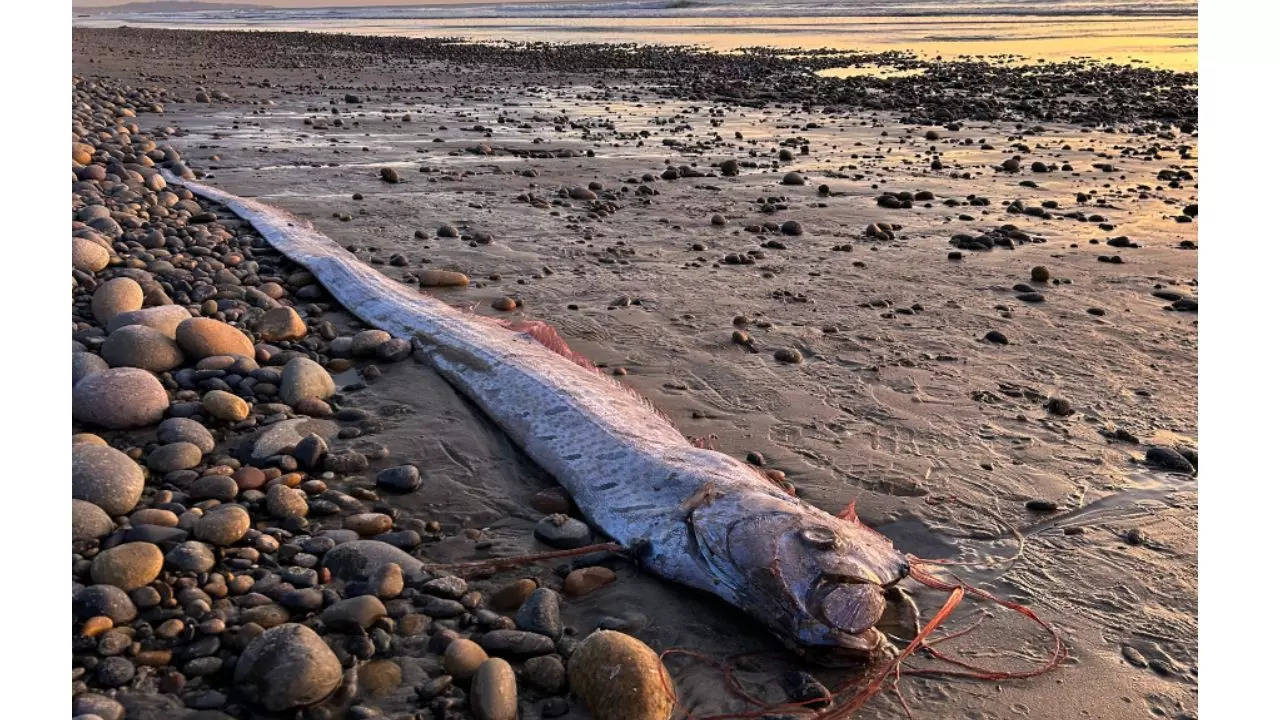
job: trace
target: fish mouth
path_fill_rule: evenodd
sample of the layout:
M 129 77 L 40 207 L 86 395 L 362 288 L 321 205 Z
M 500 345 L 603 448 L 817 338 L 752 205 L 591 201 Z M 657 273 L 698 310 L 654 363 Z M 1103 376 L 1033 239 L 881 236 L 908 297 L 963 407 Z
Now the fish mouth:
M 824 577 L 819 579 L 808 595 L 807 609 L 812 617 L 830 631 L 833 641 L 832 646 L 860 650 L 872 650 L 879 642 L 871 642 L 879 633 L 874 628 L 886 608 L 886 601 L 883 588 L 880 584 L 863 578 L 849 577 Z

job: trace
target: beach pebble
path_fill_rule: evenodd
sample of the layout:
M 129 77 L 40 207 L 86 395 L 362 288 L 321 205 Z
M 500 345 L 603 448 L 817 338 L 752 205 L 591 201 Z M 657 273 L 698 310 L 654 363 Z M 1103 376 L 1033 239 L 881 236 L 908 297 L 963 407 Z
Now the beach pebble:
M 792 364 L 798 364 L 803 362 L 803 355 L 797 350 L 793 348 L 783 348 L 775 351 L 774 356 L 775 360 L 783 363 Z
M 249 358 L 255 357 L 254 345 L 246 335 L 234 326 L 211 318 L 193 317 L 180 322 L 176 330 L 175 335 L 177 343 L 188 356 L 195 360 L 217 355 L 237 355 Z
M 94 316 L 100 324 L 105 325 L 118 313 L 137 310 L 141 308 L 144 300 L 144 293 L 142 288 L 135 280 L 125 277 L 116 277 L 102 284 L 94 291 L 91 302 L 91 308 Z
M 344 520 L 343 526 L 347 529 L 352 530 L 362 537 L 368 537 L 391 531 L 393 524 L 392 518 L 386 514 L 369 512 L 371 513 L 359 513 L 347 516 Z
M 537 690 L 545 694 L 554 694 L 563 692 L 566 682 L 566 672 L 563 662 L 558 655 L 545 655 L 527 659 L 523 665 L 522 674 L 528 684 Z
M 95 584 L 87 586 L 75 592 L 72 597 L 72 607 L 74 618 L 83 621 L 99 616 L 109 617 L 116 625 L 132 622 L 137 616 L 138 610 L 128 593 L 121 589 L 112 585 Z
M 336 390 L 333 378 L 323 366 L 305 357 L 296 357 L 285 364 L 279 385 L 279 395 L 281 400 L 290 405 L 295 405 L 305 398 L 324 400 L 332 396 Z
M 257 322 L 256 329 L 259 338 L 266 342 L 276 342 L 288 340 L 299 340 L 307 335 L 307 325 L 292 307 L 282 306 L 268 310 Z
M 175 341 L 156 329 L 142 325 L 127 325 L 111 333 L 101 347 L 102 358 L 112 367 L 126 366 L 139 368 L 155 372 L 163 372 L 181 365 L 184 359 L 182 352 Z
M 521 630 L 541 634 L 557 641 L 561 638 L 564 628 L 560 613 L 559 596 L 550 588 L 536 588 L 521 605 L 515 617 L 516 626 Z
M 375 481 L 378 487 L 396 492 L 407 493 L 418 489 L 421 484 L 420 472 L 415 465 L 403 465 L 382 469 L 375 477 Z
M 499 658 L 490 658 L 483 662 L 472 677 L 470 695 L 470 707 L 477 720 L 517 720 L 518 712 L 517 682 L 515 674 L 509 663 Z
M 173 547 L 164 555 L 164 562 L 167 567 L 180 572 L 204 573 L 210 571 L 216 563 L 216 559 L 212 549 L 207 544 L 197 541 L 187 541 Z
M 147 457 L 147 467 L 160 474 L 193 468 L 199 465 L 202 459 L 201 449 L 193 443 L 182 441 L 162 445 L 154 449 Z
M 279 519 L 295 517 L 305 517 L 309 509 L 305 491 L 280 484 L 270 486 L 266 494 L 266 509 L 271 516 Z
M 1196 469 L 1185 456 L 1173 448 L 1162 446 L 1155 446 L 1148 449 L 1145 454 L 1145 462 L 1152 467 L 1173 472 L 1192 474 Z
M 457 272 L 437 270 L 423 270 L 418 273 L 419 283 L 424 286 L 434 287 L 464 286 L 469 284 L 469 279 L 467 275 Z
M 162 333 L 169 339 L 175 339 L 178 326 L 183 322 L 191 318 L 191 314 L 184 307 L 177 305 L 160 305 L 116 314 L 107 324 L 108 333 L 114 333 L 124 327 L 134 325 L 139 325 L 152 328 Z
M 71 255 L 73 268 L 89 273 L 95 273 L 104 269 L 110 263 L 110 252 L 100 244 L 81 237 L 72 237 L 72 251 Z
M 664 688 L 674 686 L 656 653 L 641 641 L 616 631 L 597 630 L 585 639 L 570 657 L 568 665 L 569 682 L 573 692 L 583 700 L 594 717 L 615 720 L 668 720 L 674 704 Z
M 591 537 L 591 530 L 585 523 L 562 514 L 554 514 L 543 518 L 535 525 L 534 534 L 539 541 L 556 548 L 565 549 L 577 548 L 589 544 Z
M 482 664 L 489 659 L 488 654 L 477 643 L 465 638 L 457 638 L 450 643 L 443 654 L 442 662 L 445 672 L 461 682 L 466 682 L 472 678 Z
M 163 443 L 170 443 L 185 442 L 193 444 L 203 453 L 210 453 L 215 449 L 216 445 L 214 438 L 205 426 L 188 418 L 175 418 L 165 419 L 157 428 L 157 440 Z
M 527 657 L 555 652 L 555 643 L 553 639 L 542 634 L 528 631 L 505 629 L 489 630 L 481 636 L 479 642 L 482 647 L 491 655 L 517 657 Z
M 303 442 L 306 436 L 314 434 L 323 439 L 332 439 L 338 434 L 337 425 L 330 420 L 306 418 L 294 418 L 273 423 L 256 434 L 242 441 L 238 450 L 239 457 L 256 463 L 260 463 L 275 455 L 281 454 Z
M 78 351 L 72 353 L 72 380 L 73 387 L 82 379 L 90 375 L 101 372 L 109 368 L 108 363 L 98 355 L 83 351 Z
M 211 390 L 204 395 L 201 400 L 201 406 L 211 417 L 228 422 L 238 422 L 247 418 L 250 411 L 248 403 L 243 399 L 229 392 L 221 390 Z
M 371 575 L 367 583 L 368 592 L 382 600 L 390 600 L 399 596 L 404 590 L 404 571 L 400 566 L 394 563 L 387 563 L 376 569 Z
M 795 186 L 804 185 L 805 181 L 803 176 L 800 173 L 792 171 L 785 174 L 781 180 L 781 184 L 791 186 Z
M 163 386 L 154 374 L 142 369 L 129 367 L 119 367 L 92 374 L 84 378 L 74 386 L 72 394 L 72 412 L 74 419 L 80 422 L 112 429 L 123 429 L 154 424 L 161 419 L 169 406 L 169 398 Z
M 141 496 L 145 483 L 143 471 L 135 462 L 122 452 L 108 446 L 84 443 L 72 446 L 72 498 L 92 503 L 111 516 L 124 515 L 135 507 Z
M 330 695 L 341 683 L 343 675 L 342 665 L 335 654 L 313 630 L 301 624 L 287 623 L 269 629 L 251 641 L 240 656 L 235 667 L 234 680 L 238 689 L 270 712 L 278 712 L 319 703 Z
M 250 515 L 243 506 L 232 504 L 224 504 L 210 510 L 195 523 L 194 534 L 197 539 L 219 546 L 229 546 L 239 541 L 249 530 L 251 523 Z
M 107 696 L 95 693 L 83 693 L 73 698 L 72 717 L 83 719 L 93 717 L 100 718 L 100 720 L 124 720 L 125 714 L 125 708 L 118 700 Z
M 326 627 L 341 632 L 359 632 L 367 629 L 387 614 L 386 606 L 375 596 L 366 594 L 341 600 L 325 609 L 320 618 Z
M 520 607 L 525 601 L 537 588 L 537 583 L 533 580 L 526 577 L 507 584 L 494 593 L 489 599 L 489 606 L 496 610 L 511 610 Z
M 358 357 L 373 356 L 379 347 L 393 338 L 387 331 L 376 329 L 369 329 L 357 333 L 352 336 L 350 353 Z
M 616 574 L 608 568 L 600 566 L 591 566 L 571 571 L 564 579 L 564 590 L 567 595 L 578 597 L 585 595 L 616 580 Z
M 95 556 L 90 569 L 90 574 L 95 584 L 111 585 L 127 591 L 146 585 L 158 576 L 164 564 L 164 556 L 155 545 L 145 542 L 128 542 L 102 551 Z
M 85 540 L 101 538 L 109 534 L 115 529 L 115 525 L 108 514 L 98 506 L 90 502 L 72 498 L 72 540 Z

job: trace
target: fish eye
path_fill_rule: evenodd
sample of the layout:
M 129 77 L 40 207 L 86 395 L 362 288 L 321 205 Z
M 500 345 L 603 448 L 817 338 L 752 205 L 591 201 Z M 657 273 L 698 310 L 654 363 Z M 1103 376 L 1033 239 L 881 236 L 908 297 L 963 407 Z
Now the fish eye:
M 836 545 L 836 534 L 832 529 L 822 526 L 813 526 L 802 530 L 800 534 L 803 541 L 810 546 L 820 549 L 826 550 L 833 549 Z

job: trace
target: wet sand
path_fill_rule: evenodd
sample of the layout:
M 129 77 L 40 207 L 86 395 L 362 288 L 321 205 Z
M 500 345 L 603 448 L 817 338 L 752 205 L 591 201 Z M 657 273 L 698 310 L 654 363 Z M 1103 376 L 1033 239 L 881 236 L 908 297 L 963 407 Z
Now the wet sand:
M 958 126 L 904 124 L 902 111 L 680 98 L 680 89 L 635 71 L 541 70 L 352 53 L 316 72 L 305 53 L 194 55 L 187 35 L 77 30 L 75 72 L 170 89 L 164 113 L 139 116 L 146 129 L 173 128 L 167 139 L 210 184 L 294 211 L 393 278 L 424 268 L 460 270 L 476 280 L 469 288 L 430 292 L 481 314 L 546 320 L 581 352 L 653 401 L 688 436 L 709 437 L 728 455 L 759 453 L 809 501 L 834 513 L 855 499 L 861 518 L 916 555 L 978 563 L 958 571 L 972 582 L 1031 605 L 1065 632 L 1073 659 L 1051 676 L 998 684 L 905 678 L 901 691 L 919 717 L 1046 717 L 1128 718 L 1196 716 L 1196 488 L 1194 478 L 1148 467 L 1140 461 L 1149 445 L 1195 445 L 1197 318 L 1151 293 L 1196 294 L 1196 223 L 1176 221 L 1197 199 L 1196 133 L 1150 119 L 1107 127 L 957 118 Z M 423 366 L 404 362 L 360 392 L 388 420 L 376 439 L 392 451 L 388 463 L 415 462 L 429 479 L 418 493 L 387 501 L 403 513 L 442 523 L 444 539 L 421 553 L 438 561 L 533 551 L 531 494 L 553 484 L 467 403 Z M 721 604 L 617 564 L 619 581 L 565 607 L 566 621 L 585 632 L 601 623 L 627 629 L 657 649 L 684 647 L 721 656 L 750 651 L 777 651 L 743 676 L 777 699 L 779 671 L 798 665 L 773 639 Z M 1012 666 L 1043 653 L 1043 639 L 1002 612 L 951 648 L 977 662 Z M 671 663 L 683 701 L 694 713 L 739 710 L 712 669 Z M 949 260 L 956 234 L 975 236 L 1012 223 L 1030 240 Z M 412 707 L 411 688 L 366 702 L 392 714 Z M 866 716 L 901 716 L 892 695 L 877 699 Z M 922 198 L 895 210 L 876 202 L 885 191 Z M 563 189 L 595 182 L 597 202 L 574 200 Z M 964 628 L 983 612 L 968 605 L 947 627 Z M 225 92 L 229 100 L 194 102 L 198 87 Z M 515 313 L 490 308 L 503 295 L 522 301 Z M 867 236 L 872 223 L 893 224 L 892 239 Z M 774 352 L 798 349 L 802 364 L 778 363 Z M 790 219 L 803 225 L 799 236 L 768 229 Z M 937 607 L 938 593 L 916 592 L 923 610 Z M 739 175 L 721 176 L 719 162 L 737 158 Z M 383 167 L 396 168 L 404 183 L 381 182 Z M 643 179 L 685 165 L 686 177 Z M 751 348 L 731 341 L 735 328 L 750 333 Z M 1057 505 L 1050 513 L 1027 509 L 1037 499 Z M 804 185 L 780 184 L 789 171 L 804 175 Z M 1006 212 L 1014 200 L 1043 215 Z M 1036 265 L 1048 269 L 1048 283 L 1031 279 Z M 1018 172 L 996 169 L 1018 154 Z M 463 237 L 436 236 L 446 222 Z M 1139 247 L 1107 244 L 1124 235 Z M 1033 173 L 1036 160 L 1059 169 Z

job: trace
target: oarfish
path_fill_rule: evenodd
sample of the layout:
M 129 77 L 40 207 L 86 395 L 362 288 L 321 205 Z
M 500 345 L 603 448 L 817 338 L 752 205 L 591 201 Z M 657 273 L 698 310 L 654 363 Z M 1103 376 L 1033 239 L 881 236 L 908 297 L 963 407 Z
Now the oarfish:
M 531 336 L 454 307 L 378 273 L 304 221 L 278 209 L 165 173 L 165 178 L 226 207 L 253 226 L 275 248 L 312 273 L 342 306 L 370 325 L 404 338 L 417 338 L 429 364 L 500 426 L 532 459 L 559 481 L 592 525 L 628 548 L 637 563 L 657 576 L 714 594 L 750 615 L 789 646 L 818 659 L 871 655 L 885 640 L 875 626 L 885 607 L 884 589 L 908 575 L 909 562 L 888 539 L 854 519 L 837 518 L 785 492 L 747 464 L 716 451 L 695 446 L 651 405 L 610 377 L 565 358 Z

